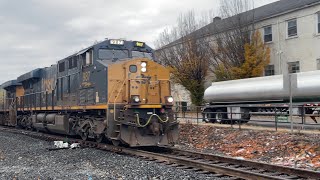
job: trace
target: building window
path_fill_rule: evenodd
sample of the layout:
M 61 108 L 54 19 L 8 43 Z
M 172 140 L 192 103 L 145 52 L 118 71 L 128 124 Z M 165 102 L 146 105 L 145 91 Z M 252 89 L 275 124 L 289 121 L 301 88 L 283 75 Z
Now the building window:
M 274 65 L 269 65 L 265 67 L 265 76 L 270 76 L 275 75 L 274 69 Z
M 317 15 L 317 31 L 319 35 L 320 33 L 320 12 L 318 12 Z
M 295 61 L 297 62 L 290 62 L 288 63 L 288 67 L 289 73 L 299 73 L 300 71 L 300 65 L 299 61 Z
M 294 19 L 292 20 L 291 20 L 287 22 L 288 24 L 288 37 L 292 37 L 297 36 L 297 21 L 298 20 Z
M 272 26 L 267 26 L 269 27 L 264 27 L 264 42 L 271 42 L 272 40 Z
M 320 58 L 318 59 L 317 60 L 317 70 L 320 70 Z

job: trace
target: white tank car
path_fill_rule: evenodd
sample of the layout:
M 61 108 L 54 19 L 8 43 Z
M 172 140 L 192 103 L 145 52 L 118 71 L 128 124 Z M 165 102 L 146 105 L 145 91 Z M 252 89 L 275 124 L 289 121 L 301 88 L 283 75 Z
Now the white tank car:
M 226 81 L 222 82 L 215 82 L 208 88 L 206 90 L 204 94 L 204 101 L 211 103 L 225 103 L 248 102 L 275 101 L 287 101 L 289 97 L 288 79 L 281 75 L 274 76 L 270 76 L 237 80 Z M 320 99 L 320 71 L 313 71 L 309 72 L 304 72 L 291 75 L 296 78 L 296 82 L 294 77 L 292 81 L 293 86 L 292 90 L 293 96 L 294 101 L 310 101 L 314 100 L 316 101 Z

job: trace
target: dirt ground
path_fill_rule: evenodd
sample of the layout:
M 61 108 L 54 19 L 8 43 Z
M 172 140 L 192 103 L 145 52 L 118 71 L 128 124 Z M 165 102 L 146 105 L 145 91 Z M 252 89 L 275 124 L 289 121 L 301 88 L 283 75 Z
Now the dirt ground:
M 195 149 L 200 151 L 236 157 L 242 159 L 248 159 L 298 168 L 303 168 L 320 171 L 320 134 L 311 132 L 307 133 L 302 133 L 278 132 L 260 129 L 256 130 L 252 129 L 246 129 L 240 130 L 235 128 L 200 125 L 184 124 L 180 124 L 180 133 L 179 146 L 182 148 Z

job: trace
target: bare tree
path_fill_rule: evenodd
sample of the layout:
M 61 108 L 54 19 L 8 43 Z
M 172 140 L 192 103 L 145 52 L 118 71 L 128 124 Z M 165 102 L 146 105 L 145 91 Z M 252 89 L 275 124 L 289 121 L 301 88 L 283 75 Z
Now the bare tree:
M 208 13 L 200 18 L 196 17 L 193 11 L 188 12 L 187 14 L 181 15 L 178 19 L 177 25 L 171 29 L 167 29 L 162 32 L 156 42 L 157 48 L 156 55 L 159 61 L 170 68 L 175 82 L 180 84 L 186 88 L 191 94 L 191 99 L 193 104 L 197 105 L 201 105 L 205 87 L 204 88 L 205 80 L 208 76 L 209 71 L 213 72 L 216 81 L 220 81 L 241 78 L 251 77 L 261 75 L 264 67 L 269 61 L 269 49 L 262 47 L 257 48 L 256 43 L 251 43 L 251 33 L 255 30 L 254 24 L 255 20 L 252 0 L 220 0 L 221 10 L 220 14 L 224 19 L 218 17 L 212 18 L 213 12 Z M 268 57 L 262 57 L 257 55 L 258 50 Z M 257 36 L 252 36 L 257 40 Z M 253 65 L 249 69 L 248 65 Z M 258 57 L 261 59 L 253 59 Z M 245 71 L 253 71 L 251 72 L 244 72 Z
M 200 28 L 209 23 L 209 15 L 204 15 L 199 19 L 192 10 L 190 12 L 183 14 L 178 18 L 177 25 L 171 29 L 166 29 L 161 33 L 159 38 L 156 43 L 157 47 L 156 55 L 158 60 L 165 65 L 169 67 L 172 73 L 174 82 L 182 85 L 190 92 L 191 96 L 191 100 L 194 105 L 201 105 L 205 88 L 204 87 L 205 79 L 206 75 L 207 77 L 209 60 L 208 53 L 208 43 L 209 43 L 206 39 L 201 37 L 201 34 L 195 33 Z
M 245 61 L 245 45 L 250 43 L 250 34 L 254 29 L 254 12 L 253 5 L 252 1 L 248 0 L 220 0 L 220 13 L 223 18 L 229 18 L 226 20 L 222 20 L 212 23 L 211 31 L 214 32 L 212 36 L 213 42 L 210 47 L 211 51 L 211 69 L 217 81 L 221 81 L 225 80 L 234 79 L 232 72 L 232 67 L 240 67 Z

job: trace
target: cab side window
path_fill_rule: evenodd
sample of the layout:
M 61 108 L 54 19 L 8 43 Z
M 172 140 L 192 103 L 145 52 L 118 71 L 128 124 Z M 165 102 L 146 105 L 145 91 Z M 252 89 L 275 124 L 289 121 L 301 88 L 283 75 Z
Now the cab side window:
M 61 62 L 60 64 L 59 62 L 59 72 L 64 72 L 65 70 L 65 62 Z
M 93 51 L 91 50 L 89 51 L 88 51 L 84 54 L 86 54 L 85 59 L 85 65 L 89 65 L 93 64 Z

